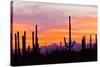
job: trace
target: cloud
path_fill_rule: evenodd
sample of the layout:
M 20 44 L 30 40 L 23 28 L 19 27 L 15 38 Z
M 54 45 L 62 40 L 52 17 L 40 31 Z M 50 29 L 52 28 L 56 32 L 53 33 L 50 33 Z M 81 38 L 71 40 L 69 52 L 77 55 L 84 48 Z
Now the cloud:
M 63 5 L 59 4 L 42 3 L 32 2 L 28 2 L 24 1 L 26 2 L 20 1 L 22 2 L 16 1 L 15 1 L 13 5 L 14 7 L 13 13 L 15 21 L 16 20 L 30 20 L 34 22 L 35 24 L 35 22 L 39 24 L 42 23 L 46 23 L 44 24 L 49 23 L 49 24 L 54 23 L 65 22 L 66 18 L 66 16 L 74 16 L 78 17 L 76 16 L 83 17 L 96 17 L 97 15 L 97 7 L 93 6 L 89 6 L 75 5 L 67 5 L 63 4 L 65 5 L 61 4 Z

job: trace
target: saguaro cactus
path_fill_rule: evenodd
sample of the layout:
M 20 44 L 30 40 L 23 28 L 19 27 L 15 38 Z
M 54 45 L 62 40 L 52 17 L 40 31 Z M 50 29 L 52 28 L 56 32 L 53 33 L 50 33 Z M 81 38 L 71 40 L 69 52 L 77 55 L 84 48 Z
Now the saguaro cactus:
M 35 30 L 36 28 L 35 34 L 35 38 L 36 50 L 36 54 L 38 54 L 39 50 L 38 38 L 37 26 L 36 24 Z
M 15 54 L 17 54 L 17 37 L 15 32 Z
M 34 53 L 35 52 L 35 48 L 34 39 L 34 32 L 32 32 L 32 52 Z
M 30 46 L 28 46 L 27 53 L 31 54 L 30 53 Z
M 92 48 L 92 36 L 90 34 L 90 51 Z
M 17 37 L 18 41 L 17 39 L 18 45 L 18 53 L 20 56 L 20 41 L 19 36 L 19 32 L 17 32 Z
M 69 47 L 66 42 L 66 38 L 64 37 L 65 46 L 70 49 L 68 50 L 71 51 L 71 49 L 74 45 L 75 43 L 75 39 L 73 43 L 71 41 L 71 17 L 69 15 Z
M 95 43 L 94 47 L 97 51 L 97 34 L 95 34 Z
M 82 51 L 84 51 L 86 47 L 86 36 L 83 36 L 82 41 Z
M 24 35 L 22 37 L 22 43 L 23 47 L 22 52 L 23 50 L 23 55 L 25 55 L 26 51 L 26 32 L 24 30 Z

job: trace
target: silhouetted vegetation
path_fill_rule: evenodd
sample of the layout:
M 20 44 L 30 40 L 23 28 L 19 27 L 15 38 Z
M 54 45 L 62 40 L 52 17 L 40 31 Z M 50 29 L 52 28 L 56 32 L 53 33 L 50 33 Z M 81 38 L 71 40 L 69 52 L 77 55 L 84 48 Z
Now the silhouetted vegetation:
M 82 41 L 82 51 L 85 51 L 86 47 L 86 36 L 83 36 Z
M 72 42 L 71 37 L 71 17 L 69 15 L 69 46 L 67 45 L 65 37 L 64 36 L 64 41 L 67 48 L 69 48 L 70 53 L 71 52 L 71 48 L 74 46 L 75 42 L 75 39 L 72 45 L 72 43 L 71 40 Z
M 97 59 L 97 34 L 95 35 L 95 39 L 96 43 L 94 45 L 92 42 L 92 35 L 90 35 L 90 43 L 89 43 L 90 45 L 89 46 L 91 47 L 87 48 L 86 45 L 86 36 L 83 36 L 82 38 L 81 49 L 80 51 L 76 51 L 72 50 L 72 46 L 73 48 L 76 42 L 75 39 L 72 43 L 71 34 L 71 18 L 69 15 L 69 42 L 66 42 L 66 38 L 64 36 L 64 45 L 61 40 L 58 47 L 57 46 L 55 50 L 52 49 L 52 50 L 50 53 L 47 45 L 46 48 L 45 46 L 46 50 L 45 54 L 40 53 L 41 49 L 41 47 L 39 47 L 38 38 L 38 25 L 35 26 L 35 31 L 36 32 L 32 31 L 32 47 L 28 46 L 27 48 L 26 46 L 27 44 L 26 43 L 27 37 L 26 39 L 27 33 L 25 30 L 22 36 L 22 49 L 20 46 L 20 34 L 17 30 L 17 33 L 14 33 L 14 37 L 13 37 L 11 32 L 11 64 L 12 66 L 27 65 L 48 64 L 58 63 L 62 63 L 77 62 L 92 61 L 96 61 Z M 15 38 L 15 49 L 13 49 L 12 43 L 12 39 Z M 64 47 L 63 45 L 67 46 L 66 47 L 66 48 L 62 48 Z M 66 49 L 67 47 L 69 49 Z

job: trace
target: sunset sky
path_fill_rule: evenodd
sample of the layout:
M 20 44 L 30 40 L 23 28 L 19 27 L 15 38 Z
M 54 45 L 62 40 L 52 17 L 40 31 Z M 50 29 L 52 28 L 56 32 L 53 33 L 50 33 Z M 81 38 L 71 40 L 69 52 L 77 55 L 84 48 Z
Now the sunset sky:
M 69 31 L 68 28 L 68 16 L 71 16 L 72 30 L 72 41 L 75 40 L 77 42 L 81 43 L 82 36 L 86 35 L 87 43 L 89 42 L 89 36 L 91 33 L 93 40 L 93 44 L 95 41 L 95 37 L 94 35 L 96 34 L 97 22 L 97 8 L 96 6 L 84 5 L 86 6 L 80 5 L 73 5 L 57 4 L 45 3 L 29 2 L 14 1 L 13 6 L 13 33 L 16 33 L 14 32 L 19 31 L 20 33 L 20 45 L 21 43 L 22 38 L 21 37 L 24 31 L 26 31 L 27 41 L 27 46 L 32 44 L 31 39 L 32 41 L 32 36 L 31 36 L 32 31 L 35 31 L 35 26 L 37 23 L 38 27 L 38 34 L 39 42 L 39 46 L 45 46 L 49 45 L 53 43 L 55 43 L 59 44 L 60 40 L 62 42 L 64 41 L 64 37 L 66 37 L 67 40 L 66 40 L 68 43 L 68 37 L 69 39 L 68 34 L 69 36 L 68 31 Z M 13 43 L 14 45 L 14 41 L 13 39 Z

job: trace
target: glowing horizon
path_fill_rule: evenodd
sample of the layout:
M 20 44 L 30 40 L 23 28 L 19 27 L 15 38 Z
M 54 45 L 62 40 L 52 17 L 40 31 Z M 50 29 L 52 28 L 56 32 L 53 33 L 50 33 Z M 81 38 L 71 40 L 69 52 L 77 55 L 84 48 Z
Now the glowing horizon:
M 68 43 L 69 34 L 68 36 L 69 32 L 68 34 L 69 31 L 68 26 L 69 19 L 68 21 L 68 16 L 71 16 L 72 30 L 72 41 L 74 40 L 79 43 L 81 43 L 82 36 L 86 35 L 86 42 L 89 43 L 89 37 L 91 33 L 92 37 L 93 43 L 95 43 L 95 34 L 97 34 L 97 7 L 95 6 L 86 6 L 78 5 L 80 6 L 74 5 L 63 5 L 63 6 L 59 4 L 59 5 L 52 4 L 38 3 L 27 2 L 23 2 L 23 4 L 20 2 L 14 2 L 13 5 L 13 9 L 14 7 L 13 12 L 13 39 L 14 37 L 14 32 L 15 34 L 18 30 L 20 33 L 20 45 L 21 43 L 22 38 L 21 38 L 24 31 L 26 31 L 27 35 L 26 33 L 27 41 L 27 47 L 28 45 L 32 46 L 32 31 L 36 32 L 35 31 L 35 25 L 38 25 L 38 34 L 39 42 L 39 46 L 47 46 L 53 43 L 57 43 L 57 44 L 64 41 L 64 37 L 66 37 L 67 40 L 66 40 Z M 14 38 L 13 40 L 13 46 L 14 44 Z M 22 46 L 21 44 L 20 46 Z

